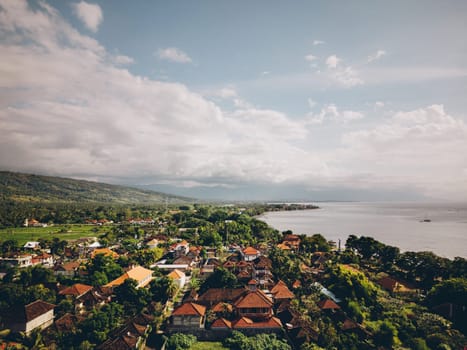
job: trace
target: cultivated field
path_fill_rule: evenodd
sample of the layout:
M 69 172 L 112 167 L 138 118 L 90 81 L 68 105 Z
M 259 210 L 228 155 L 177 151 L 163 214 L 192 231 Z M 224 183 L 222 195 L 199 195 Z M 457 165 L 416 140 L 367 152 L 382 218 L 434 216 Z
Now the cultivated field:
M 83 237 L 96 237 L 105 232 L 111 229 L 109 226 L 79 225 L 53 225 L 55 226 L 43 227 L 28 227 L 12 228 L 0 229 L 0 241 L 3 241 L 11 239 L 17 240 L 20 245 L 22 245 L 28 241 L 36 241 L 40 239 L 46 239 L 51 240 L 56 237 L 62 240 L 71 240 Z

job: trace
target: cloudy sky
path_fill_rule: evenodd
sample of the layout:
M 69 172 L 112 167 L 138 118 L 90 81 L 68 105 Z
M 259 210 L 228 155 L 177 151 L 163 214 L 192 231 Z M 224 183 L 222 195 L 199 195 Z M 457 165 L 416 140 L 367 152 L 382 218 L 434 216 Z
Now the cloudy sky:
M 205 198 L 315 200 L 334 199 L 357 200 L 467 200 L 467 1 L 270 1 L 215 1 L 132 1 L 104 0 L 99 2 L 0 0 L 0 169 L 72 177 L 114 183 L 146 186 L 155 189 Z

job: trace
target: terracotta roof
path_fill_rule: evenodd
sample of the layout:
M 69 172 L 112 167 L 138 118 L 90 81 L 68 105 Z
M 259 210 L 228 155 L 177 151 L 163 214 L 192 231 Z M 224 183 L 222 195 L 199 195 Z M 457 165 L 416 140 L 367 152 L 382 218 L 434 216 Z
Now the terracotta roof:
M 223 302 L 218 302 L 212 309 L 212 311 L 217 313 L 226 311 L 228 312 L 232 312 L 233 310 L 233 308 L 231 304 Z
M 246 317 L 243 317 L 238 320 L 233 322 L 233 328 L 235 329 L 250 328 L 282 328 L 282 324 L 280 320 L 276 317 L 272 317 L 265 321 L 258 322 L 254 322 L 250 319 Z
M 229 302 L 233 301 L 237 299 L 248 291 L 244 288 L 224 288 L 226 289 L 220 288 L 212 288 L 207 290 L 207 291 L 198 297 L 198 302 L 202 304 L 213 305 L 223 301 L 225 302 Z
M 255 265 L 256 268 L 266 268 L 270 269 L 272 266 L 272 261 L 268 258 L 264 256 L 260 256 L 253 261 Z
M 317 303 L 318 307 L 323 310 L 329 309 L 331 310 L 335 310 L 340 309 L 340 306 L 330 299 L 326 299 Z
M 26 319 L 27 323 L 28 322 L 38 317 L 55 308 L 56 305 L 51 304 L 43 301 L 41 300 L 37 300 L 29 304 L 24 307 Z
M 256 255 L 260 253 L 258 250 L 250 246 L 246 248 L 243 251 L 244 254 L 247 255 Z
M 352 329 L 359 328 L 359 327 L 358 323 L 348 318 L 346 318 L 342 325 L 342 330 L 347 330 Z
M 293 283 L 292 288 L 299 288 L 301 286 L 301 282 L 298 280 L 297 280 Z
M 174 265 L 180 264 L 184 264 L 191 265 L 193 262 L 193 258 L 186 256 L 181 256 L 173 261 L 172 264 L 176 264 Z
M 251 279 L 248 283 L 248 285 L 257 285 L 257 281 L 255 279 Z
M 277 284 L 272 288 L 271 292 L 273 295 L 275 299 L 290 299 L 294 298 L 294 294 L 290 291 L 286 284 L 281 280 L 279 280 Z
M 167 275 L 169 278 L 176 279 L 181 279 L 186 276 L 185 275 L 183 272 L 177 269 L 175 269 Z
M 105 285 L 104 287 L 112 287 L 117 286 L 122 284 L 126 279 L 131 278 L 135 280 L 140 284 L 143 280 L 149 276 L 152 276 L 153 271 L 145 268 L 141 266 L 136 266 L 130 270 L 125 273 L 121 276 Z M 142 287 L 146 286 L 150 281 L 149 279 Z
M 204 316 L 206 311 L 206 307 L 198 304 L 193 303 L 189 302 L 191 303 L 187 303 L 183 304 L 177 308 L 173 311 L 172 315 L 180 315 L 199 316 Z
M 96 255 L 101 254 L 105 255 L 106 256 L 110 256 L 114 258 L 118 258 L 119 256 L 117 253 L 108 248 L 96 248 L 91 254 L 91 258 L 94 258 Z
M 223 265 L 223 267 L 227 268 L 231 267 L 235 267 L 236 265 L 236 263 L 231 261 L 226 261 Z
M 245 261 L 241 261 L 237 263 L 237 267 L 246 267 L 251 266 L 251 263 Z
M 71 261 L 73 262 L 68 262 L 61 265 L 64 270 L 68 271 L 72 271 L 76 269 L 80 266 L 80 263 L 76 261 Z
M 273 303 L 269 297 L 265 295 L 262 291 L 258 290 L 247 293 L 245 296 L 244 296 L 235 302 L 235 306 L 238 308 L 270 308 Z
M 59 332 L 67 332 L 71 331 L 76 328 L 76 324 L 84 320 L 86 318 L 78 315 L 73 315 L 69 313 L 67 313 L 58 319 L 54 322 L 55 326 Z
M 218 318 L 212 323 L 211 328 L 226 328 L 231 329 L 232 327 L 232 323 L 229 321 L 223 318 Z
M 71 295 L 76 297 L 80 296 L 84 294 L 93 288 L 94 287 L 87 285 L 78 283 L 64 289 L 59 292 L 60 295 Z

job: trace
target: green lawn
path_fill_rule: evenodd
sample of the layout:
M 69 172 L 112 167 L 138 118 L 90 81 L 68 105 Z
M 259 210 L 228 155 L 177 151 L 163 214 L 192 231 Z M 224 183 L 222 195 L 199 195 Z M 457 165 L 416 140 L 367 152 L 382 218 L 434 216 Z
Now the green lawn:
M 11 239 L 16 239 L 21 246 L 28 241 L 36 241 L 41 238 L 52 240 L 55 236 L 63 240 L 71 240 L 83 237 L 97 237 L 101 234 L 108 231 L 111 228 L 104 226 L 82 225 L 56 225 L 48 227 L 28 227 L 12 228 L 0 229 L 0 241 Z
M 227 348 L 223 347 L 221 342 L 197 342 L 197 343 L 193 345 L 190 349 L 191 350 L 230 350 Z

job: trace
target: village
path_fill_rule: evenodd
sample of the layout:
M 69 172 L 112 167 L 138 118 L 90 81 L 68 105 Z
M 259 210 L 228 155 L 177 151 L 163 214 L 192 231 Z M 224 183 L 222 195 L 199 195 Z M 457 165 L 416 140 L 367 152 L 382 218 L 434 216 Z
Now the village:
M 466 316 L 458 300 L 439 300 L 430 310 L 423 306 L 420 298 L 438 282 L 454 277 L 465 277 L 465 259 L 457 261 L 461 269 L 453 275 L 449 272 L 436 271 L 428 278 L 410 277 L 411 270 L 398 265 L 399 250 L 367 238 L 349 237 L 346 248 L 317 234 L 311 236 L 297 235 L 289 231 L 280 233 L 249 214 L 246 208 L 201 207 L 170 210 L 161 217 L 131 218 L 120 224 L 106 219 L 87 219 L 86 225 L 104 226 L 107 232 L 99 237 L 86 237 L 67 241 L 58 239 L 30 241 L 20 246 L 8 240 L 2 242 L 0 298 L 1 318 L 0 344 L 3 348 L 92 349 L 189 349 L 197 342 L 204 344 L 219 344 L 219 349 L 243 349 L 242 342 L 265 335 L 272 349 L 304 349 L 337 348 L 341 349 L 412 348 L 445 344 L 453 349 L 465 343 L 465 336 L 452 325 Z M 33 218 L 28 218 L 24 225 L 45 226 Z M 413 259 L 426 258 L 416 254 Z

